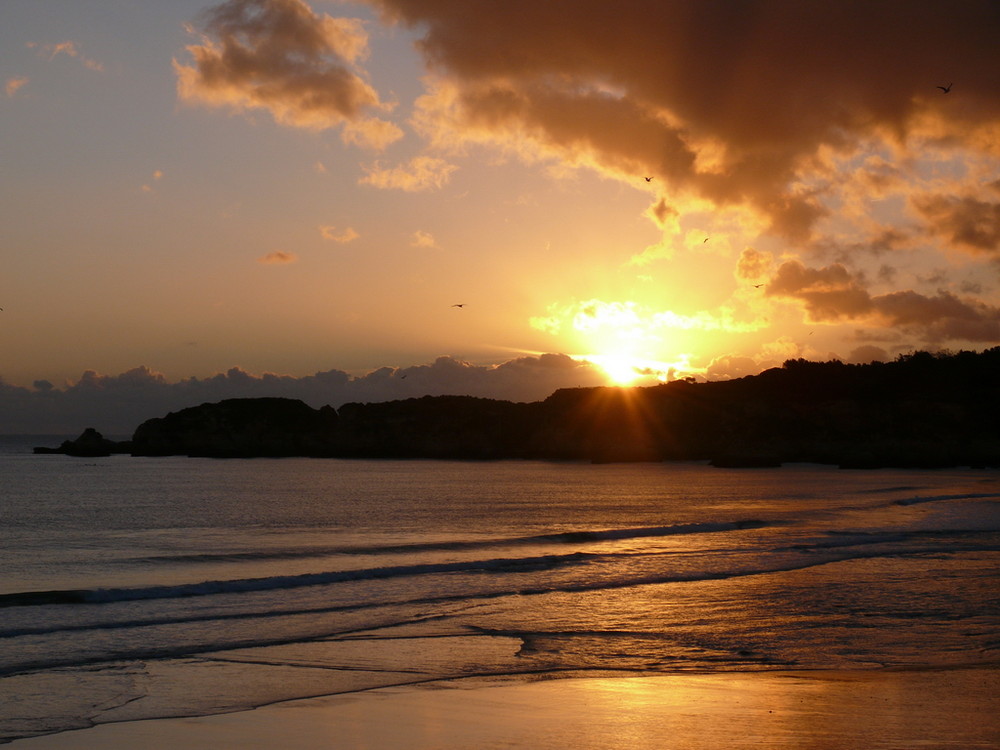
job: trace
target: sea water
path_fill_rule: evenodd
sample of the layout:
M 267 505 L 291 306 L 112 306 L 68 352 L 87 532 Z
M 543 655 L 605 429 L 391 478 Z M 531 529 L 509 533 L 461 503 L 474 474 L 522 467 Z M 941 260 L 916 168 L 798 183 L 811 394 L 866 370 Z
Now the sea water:
M 30 455 L 31 444 L 56 444 L 35 438 L 0 443 L 0 741 L 140 718 L 192 716 L 246 709 L 282 700 L 436 681 L 772 670 L 954 668 L 1000 661 L 1000 472 L 966 469 L 934 471 L 845 471 L 823 466 L 789 465 L 776 469 L 715 469 L 699 463 L 617 464 L 280 459 L 88 458 Z

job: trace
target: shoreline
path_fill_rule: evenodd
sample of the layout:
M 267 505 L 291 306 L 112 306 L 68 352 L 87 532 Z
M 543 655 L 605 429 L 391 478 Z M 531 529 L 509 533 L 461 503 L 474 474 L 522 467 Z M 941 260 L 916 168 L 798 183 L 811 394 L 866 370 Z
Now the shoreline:
M 451 680 L 294 700 L 233 713 L 103 724 L 89 728 L 12 741 L 12 750 L 173 750 L 206 750 L 218 748 L 312 750 L 335 748 L 393 748 L 397 750 L 540 747 L 550 750 L 632 750 L 718 748 L 923 748 L 1000 748 L 1000 663 L 968 666 L 865 670 L 687 673 L 602 677 L 570 677 L 529 681 L 497 677 Z

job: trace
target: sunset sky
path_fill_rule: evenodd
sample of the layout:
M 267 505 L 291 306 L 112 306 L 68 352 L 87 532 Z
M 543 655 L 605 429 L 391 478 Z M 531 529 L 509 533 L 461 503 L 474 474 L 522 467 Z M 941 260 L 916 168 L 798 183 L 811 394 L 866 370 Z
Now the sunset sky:
M 215 377 L 309 379 L 323 374 L 394 381 L 388 396 L 420 395 L 433 376 L 486 378 L 535 379 L 541 389 L 607 381 L 647 383 L 687 376 L 715 379 L 751 374 L 794 357 L 865 362 L 919 349 L 982 349 L 1000 344 L 1000 6 L 995 2 L 748 1 L 328 0 L 4 0 L 0 6 L 0 248 L 0 375 L 7 399 L 91 383 L 169 384 Z M 512 387 L 468 392 L 516 398 Z

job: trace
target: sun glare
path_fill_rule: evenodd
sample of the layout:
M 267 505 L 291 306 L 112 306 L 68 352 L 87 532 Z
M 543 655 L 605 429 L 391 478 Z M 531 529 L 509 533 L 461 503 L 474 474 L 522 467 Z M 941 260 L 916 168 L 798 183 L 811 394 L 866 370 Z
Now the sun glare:
M 623 355 L 594 355 L 589 358 L 600 366 L 614 385 L 629 385 L 635 382 L 641 374 L 640 369 L 636 362 L 627 356 Z

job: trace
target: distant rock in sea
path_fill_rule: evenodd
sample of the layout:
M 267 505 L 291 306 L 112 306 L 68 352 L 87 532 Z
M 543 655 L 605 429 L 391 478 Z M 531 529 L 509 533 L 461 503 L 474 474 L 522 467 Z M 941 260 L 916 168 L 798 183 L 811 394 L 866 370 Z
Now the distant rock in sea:
M 93 428 L 88 428 L 75 440 L 66 440 L 57 448 L 34 447 L 34 454 L 61 454 L 79 457 L 105 457 L 115 453 L 131 453 L 131 445 L 129 441 L 115 441 L 104 438 L 102 434 Z

